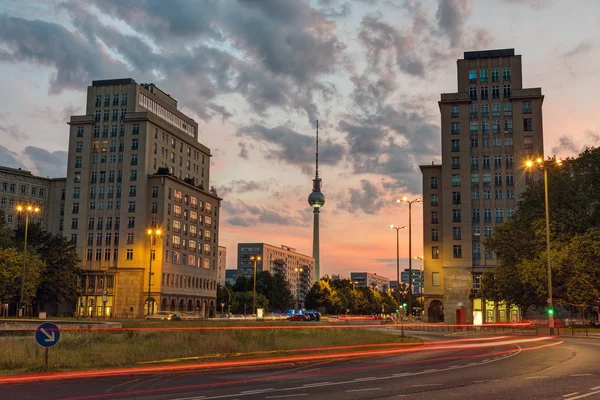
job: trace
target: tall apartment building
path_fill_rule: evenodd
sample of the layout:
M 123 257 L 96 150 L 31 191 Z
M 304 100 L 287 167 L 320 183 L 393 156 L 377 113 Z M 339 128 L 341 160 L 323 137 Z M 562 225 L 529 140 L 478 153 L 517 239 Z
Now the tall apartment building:
M 256 263 L 257 273 L 261 271 L 268 271 L 272 273 L 281 272 L 289 283 L 294 299 L 300 299 L 301 304 L 304 300 L 304 298 L 314 283 L 314 258 L 297 252 L 296 249 L 283 245 L 279 247 L 263 243 L 238 243 L 238 260 L 237 264 L 238 274 L 250 277 L 253 276 L 254 268 L 254 263 L 250 260 L 250 256 L 257 255 L 261 256 L 261 260 Z M 296 269 L 302 269 L 302 271 L 296 271 Z
M 78 316 L 138 317 L 161 310 L 194 313 L 198 315 L 215 315 L 218 229 L 220 198 L 208 191 L 211 150 L 198 142 L 198 124 L 177 109 L 177 101 L 152 84 L 138 84 L 132 79 L 96 80 L 88 87 L 86 113 L 70 119 L 69 152 L 65 194 L 63 235 L 76 245 L 84 273 L 80 282 L 82 294 L 78 303 Z M 147 232 L 149 228 L 161 229 L 162 234 L 151 241 Z
M 525 190 L 531 177 L 523 167 L 525 161 L 543 153 L 542 104 L 544 97 L 540 88 L 523 88 L 521 55 L 514 55 L 514 49 L 464 52 L 464 58 L 457 61 L 458 92 L 442 94 L 440 99 L 442 165 L 422 165 L 424 200 L 424 224 L 425 318 L 429 321 L 480 323 L 519 318 L 518 310 L 502 308 L 496 315 L 488 301 L 477 297 L 482 272 L 497 265 L 495 255 L 484 248 L 481 239 L 491 236 L 493 229 L 513 216 L 519 195 Z

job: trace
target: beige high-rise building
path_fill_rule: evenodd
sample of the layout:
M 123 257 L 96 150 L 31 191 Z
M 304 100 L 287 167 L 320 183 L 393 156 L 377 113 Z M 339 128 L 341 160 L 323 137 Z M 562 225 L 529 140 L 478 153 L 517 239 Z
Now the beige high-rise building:
M 40 223 L 44 229 L 48 229 L 48 222 L 50 211 L 50 187 L 53 180 L 33 175 L 30 171 L 0 166 L 0 208 L 3 212 L 5 220 L 13 229 L 16 228 L 20 216 L 17 207 L 21 206 L 25 207 L 30 206 L 39 208 L 39 212 L 30 214 L 29 223 Z
M 218 246 L 218 260 L 217 283 L 224 287 L 226 278 L 226 270 L 227 252 L 227 248 L 223 246 Z
M 209 190 L 210 150 L 198 142 L 198 124 L 178 109 L 176 100 L 152 84 L 138 84 L 132 79 L 94 81 L 88 88 L 86 114 L 70 118 L 69 152 L 65 194 L 63 235 L 76 244 L 84 273 L 80 282 L 82 294 L 78 303 L 77 314 L 83 316 L 140 317 L 148 313 L 148 291 L 150 291 L 150 314 L 160 311 L 176 311 L 203 316 L 214 315 L 217 277 L 217 251 L 220 198 Z M 151 243 L 148 228 L 161 229 L 162 234 Z
M 544 97 L 540 88 L 523 88 L 521 55 L 514 55 L 514 49 L 466 52 L 463 59 L 457 61 L 458 92 L 442 94 L 440 99 L 442 165 L 421 165 L 423 175 L 424 209 L 424 275 L 425 319 L 431 322 L 442 321 L 449 323 L 481 323 L 519 319 L 518 310 L 504 306 L 495 311 L 490 303 L 477 295 L 483 272 L 496 265 L 496 256 L 484 248 L 481 240 L 492 235 L 493 228 L 514 216 L 519 196 L 526 189 L 532 175 L 523 168 L 525 161 L 543 154 L 542 104 Z

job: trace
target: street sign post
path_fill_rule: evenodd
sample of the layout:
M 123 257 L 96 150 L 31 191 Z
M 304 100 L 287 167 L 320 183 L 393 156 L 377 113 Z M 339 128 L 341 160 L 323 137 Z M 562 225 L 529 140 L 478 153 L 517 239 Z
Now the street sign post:
M 57 344 L 60 338 L 60 330 L 57 325 L 47 322 L 42 324 L 36 329 L 35 333 L 35 337 L 36 341 L 41 347 L 45 348 L 45 362 L 46 368 L 48 368 L 49 348 Z
M 103 308 L 102 313 L 103 317 L 106 318 L 106 304 L 108 301 L 108 291 L 106 290 L 105 289 L 102 293 Z

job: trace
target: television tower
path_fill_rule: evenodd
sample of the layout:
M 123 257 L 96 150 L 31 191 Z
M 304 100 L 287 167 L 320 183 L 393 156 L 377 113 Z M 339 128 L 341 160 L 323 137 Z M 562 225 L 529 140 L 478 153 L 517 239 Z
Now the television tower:
M 314 223 L 313 230 L 313 247 L 314 269 L 314 282 L 317 282 L 320 278 L 320 258 L 319 219 L 320 209 L 325 203 L 325 197 L 321 190 L 322 183 L 318 173 L 318 121 L 317 119 L 316 142 L 316 162 L 315 177 L 313 180 L 313 184 L 312 193 L 309 195 L 308 200 L 309 205 L 313 208 Z

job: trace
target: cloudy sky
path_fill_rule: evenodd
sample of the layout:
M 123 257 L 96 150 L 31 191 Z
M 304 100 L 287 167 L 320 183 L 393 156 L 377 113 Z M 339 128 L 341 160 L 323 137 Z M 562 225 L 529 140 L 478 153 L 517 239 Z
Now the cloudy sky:
M 65 175 L 68 116 L 83 112 L 86 86 L 96 79 L 131 77 L 140 82 L 153 82 L 177 99 L 181 108 L 200 123 L 199 140 L 213 150 L 211 182 L 224 198 L 221 222 L 221 244 L 229 247 L 228 266 L 235 267 L 236 242 L 249 241 L 285 244 L 311 255 L 312 215 L 307 203 L 313 174 L 315 120 L 319 120 L 321 139 L 321 174 L 327 202 L 321 213 L 322 272 L 332 274 L 367 270 L 395 277 L 395 233 L 388 224 L 407 225 L 407 207 L 394 204 L 396 196 L 419 197 L 422 179 L 417 165 L 440 161 L 439 114 L 437 104 L 441 92 L 456 92 L 456 61 L 464 51 L 511 47 L 524 57 L 524 86 L 544 88 L 544 129 L 546 154 L 575 155 L 583 146 L 598 144 L 600 129 L 598 117 L 600 4 L 597 0 L 564 1 L 560 0 L 180 0 L 58 0 L 36 1 L 0 0 L 0 165 L 25 167 L 40 175 L 53 177 Z M 421 207 L 414 207 L 414 256 L 421 253 Z M 401 232 L 401 267 L 407 266 L 407 231 Z

